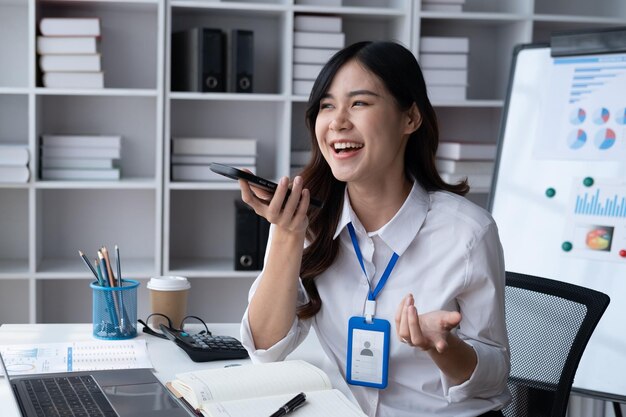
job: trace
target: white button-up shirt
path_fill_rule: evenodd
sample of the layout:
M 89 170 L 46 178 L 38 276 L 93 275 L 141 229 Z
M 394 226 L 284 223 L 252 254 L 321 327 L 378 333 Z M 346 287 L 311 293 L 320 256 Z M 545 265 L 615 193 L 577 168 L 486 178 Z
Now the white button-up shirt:
M 408 198 L 392 220 L 376 232 L 367 233 L 352 209 L 346 191 L 342 214 L 334 237 L 340 239 L 340 249 L 334 263 L 315 279 L 322 302 L 321 310 L 312 318 L 304 320 L 296 319 L 286 337 L 267 350 L 255 349 L 246 312 L 242 321 L 241 338 L 253 361 L 262 362 L 282 360 L 303 341 L 312 325 L 327 356 L 345 378 L 347 354 L 347 323 L 351 316 L 362 316 L 369 286 L 358 261 L 346 226 L 350 221 L 354 225 L 367 273 L 375 286 L 394 252 L 400 256 L 386 284 L 376 299 L 376 318 L 388 320 L 392 325 L 388 379 L 388 387 L 383 390 L 360 386 L 348 386 L 365 413 L 370 417 L 447 416 L 463 417 L 477 416 L 489 410 L 501 408 L 510 399 L 506 384 L 510 367 L 504 308 L 505 271 L 502 250 L 495 223 L 487 212 L 464 198 L 448 192 L 427 192 L 415 182 Z M 459 311 L 463 317 L 455 333 L 474 348 L 478 358 L 477 365 L 468 381 L 453 387 L 426 352 L 402 343 L 395 336 L 394 315 L 403 297 L 409 293 L 413 293 L 418 314 L 439 310 Z M 301 285 L 298 303 L 303 305 L 308 299 Z M 249 292 L 251 298 L 263 275 L 262 271 Z

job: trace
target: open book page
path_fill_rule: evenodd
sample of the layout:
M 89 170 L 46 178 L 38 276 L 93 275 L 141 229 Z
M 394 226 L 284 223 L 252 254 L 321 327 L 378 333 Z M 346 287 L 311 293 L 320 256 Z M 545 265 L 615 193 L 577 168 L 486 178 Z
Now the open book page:
M 176 375 L 176 380 L 172 381 L 172 385 L 194 408 L 199 409 L 205 404 L 215 401 L 225 401 L 260 397 L 304 391 L 328 390 L 332 388 L 329 378 L 322 370 L 302 360 L 287 361 L 262 364 L 254 364 L 225 368 L 216 368 L 190 372 Z
M 267 417 L 276 411 L 288 401 L 295 396 L 295 393 L 259 398 L 252 398 L 238 401 L 216 402 L 210 404 L 206 404 L 201 411 L 204 416 L 209 417 Z M 322 416 L 345 417 L 365 417 L 365 414 L 355 405 L 348 400 L 340 391 L 333 389 L 334 390 L 312 391 L 306 391 L 306 400 L 303 406 L 297 409 L 293 416 L 302 417 L 317 417 Z

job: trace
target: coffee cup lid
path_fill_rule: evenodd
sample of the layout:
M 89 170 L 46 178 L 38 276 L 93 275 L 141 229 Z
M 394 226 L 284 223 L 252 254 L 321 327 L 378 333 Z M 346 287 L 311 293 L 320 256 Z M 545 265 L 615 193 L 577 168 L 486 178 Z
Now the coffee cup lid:
M 153 277 L 148 281 L 147 286 L 148 289 L 160 291 L 170 291 L 185 290 L 190 288 L 190 284 L 187 278 L 179 276 L 161 276 L 157 277 Z

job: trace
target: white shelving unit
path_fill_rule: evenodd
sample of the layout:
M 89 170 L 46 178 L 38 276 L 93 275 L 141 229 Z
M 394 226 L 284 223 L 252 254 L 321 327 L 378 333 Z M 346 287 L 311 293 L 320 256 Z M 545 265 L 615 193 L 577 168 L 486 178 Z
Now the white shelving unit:
M 192 283 L 189 312 L 212 322 L 239 320 L 245 306 L 248 289 L 257 272 L 234 271 L 234 201 L 240 197 L 236 183 L 212 183 L 170 182 L 170 138 L 174 136 L 224 137 L 252 137 L 258 139 L 257 172 L 264 177 L 276 178 L 289 173 L 290 151 L 308 149 L 309 143 L 303 120 L 307 97 L 292 95 L 292 36 L 295 14 L 324 14 L 341 16 L 347 44 L 362 40 L 397 40 L 419 55 L 419 36 L 467 36 L 470 40 L 468 100 L 435 102 L 443 138 L 496 143 L 513 50 L 515 44 L 549 40 L 551 31 L 626 25 L 626 3 L 619 0 L 467 0 L 462 13 L 422 11 L 419 0 L 344 0 L 340 7 L 301 5 L 297 0 L 133 0 L 0 0 L 0 143 L 19 142 L 28 146 L 31 153 L 31 181 L 25 184 L 0 184 L 0 322 L 90 322 L 91 314 L 90 274 L 77 256 L 79 248 L 93 258 L 98 247 L 120 245 L 124 276 L 141 280 L 139 317 L 148 313 L 146 281 L 152 275 L 173 274 L 188 276 Z M 197 26 L 255 31 L 254 94 L 170 92 L 170 33 Z M 64 90 L 44 88 L 39 84 L 35 48 L 38 20 L 44 16 L 100 17 L 102 26 L 101 49 L 106 88 L 102 90 Z M 123 136 L 121 169 L 123 180 L 114 182 L 44 181 L 38 180 L 38 140 L 43 131 L 62 133 L 117 133 Z M 469 197 L 483 205 L 487 198 L 483 189 Z

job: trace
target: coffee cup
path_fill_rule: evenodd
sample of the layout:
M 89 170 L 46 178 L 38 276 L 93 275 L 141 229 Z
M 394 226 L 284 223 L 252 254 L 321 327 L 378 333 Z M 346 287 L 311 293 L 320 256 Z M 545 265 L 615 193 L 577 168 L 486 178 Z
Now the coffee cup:
M 186 315 L 188 292 L 190 288 L 190 284 L 187 278 L 178 276 L 160 276 L 152 277 L 148 282 L 147 287 L 150 291 L 150 295 L 151 313 L 158 313 L 163 315 L 169 317 L 174 328 L 180 328 L 182 321 Z M 156 315 L 151 318 L 150 323 L 155 329 L 159 329 L 159 323 L 168 324 L 167 320 L 161 316 Z

